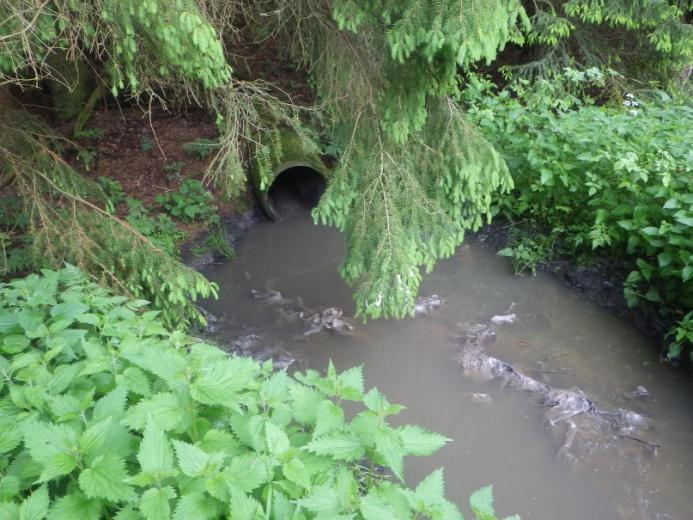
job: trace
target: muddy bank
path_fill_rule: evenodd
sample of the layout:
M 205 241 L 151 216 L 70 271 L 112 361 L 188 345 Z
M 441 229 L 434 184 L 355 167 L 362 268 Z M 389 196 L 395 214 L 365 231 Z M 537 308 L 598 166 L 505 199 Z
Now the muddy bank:
M 181 247 L 181 262 L 198 271 L 203 271 L 211 265 L 231 261 L 220 256 L 218 252 L 210 250 L 205 243 L 211 232 L 207 227 L 195 236 L 187 240 Z M 227 214 L 221 216 L 221 226 L 225 231 L 229 242 L 235 250 L 240 244 L 251 227 L 256 223 L 267 219 L 253 198 L 248 209 Z M 204 253 L 196 253 L 197 249 L 204 250 Z
M 674 325 L 674 321 L 661 316 L 656 305 L 644 301 L 635 308 L 628 307 L 623 294 L 623 286 L 628 273 L 632 270 L 630 265 L 622 260 L 607 258 L 593 260 L 590 265 L 580 265 L 576 259 L 565 256 L 558 259 L 538 264 L 537 270 L 554 275 L 569 287 L 583 295 L 591 301 L 627 320 L 639 331 L 659 346 L 663 356 L 666 352 L 667 344 L 665 336 L 668 330 Z M 487 248 L 498 251 L 508 246 L 510 226 L 505 222 L 498 221 L 484 227 L 470 238 Z

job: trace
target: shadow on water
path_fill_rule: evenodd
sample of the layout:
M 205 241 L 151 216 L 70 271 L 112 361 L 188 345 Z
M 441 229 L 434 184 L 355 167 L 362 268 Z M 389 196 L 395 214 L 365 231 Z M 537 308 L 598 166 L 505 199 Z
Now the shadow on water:
M 408 406 L 396 421 L 419 424 L 455 439 L 432 457 L 407 459 L 406 480 L 413 485 L 437 467 L 445 466 L 447 495 L 465 509 L 469 492 L 493 482 L 498 510 L 501 514 L 520 513 L 526 520 L 629 519 L 693 519 L 693 499 L 689 493 L 693 478 L 693 389 L 688 377 L 658 363 L 656 349 L 627 324 L 580 297 L 551 277 L 515 278 L 506 260 L 470 241 L 424 279 L 422 294 L 438 293 L 448 302 L 431 316 L 400 321 L 375 321 L 359 325 L 354 337 L 341 337 L 322 332 L 301 341 L 295 339 L 298 329 L 284 321 L 272 307 L 252 298 L 249 290 L 269 286 L 287 296 L 298 296 L 307 307 L 342 307 L 346 313 L 354 312 L 350 289 L 338 278 L 337 268 L 344 255 L 343 239 L 335 230 L 313 226 L 307 218 L 295 218 L 279 223 L 259 223 L 239 247 L 236 261 L 213 268 L 207 275 L 221 286 L 221 300 L 207 303 L 208 309 L 221 318 L 219 334 L 222 345 L 248 332 L 258 333 L 265 348 L 270 345 L 299 358 L 301 366 L 323 370 L 331 358 L 340 371 L 363 363 L 367 387 L 377 386 L 390 400 Z M 496 342 L 488 346 L 489 354 L 506 361 L 533 378 L 557 388 L 578 388 L 604 409 L 629 408 L 650 418 L 649 438 L 662 446 L 655 457 L 636 446 L 600 451 L 587 442 L 573 464 L 556 457 L 561 441 L 546 424 L 542 409 L 528 393 L 500 387 L 496 381 L 481 382 L 464 376 L 455 360 L 460 347 L 454 336 L 458 323 L 477 323 L 503 311 L 513 302 L 518 322 L 498 327 Z M 630 393 L 638 385 L 646 387 L 650 395 L 637 399 Z M 474 394 L 488 394 L 481 400 Z

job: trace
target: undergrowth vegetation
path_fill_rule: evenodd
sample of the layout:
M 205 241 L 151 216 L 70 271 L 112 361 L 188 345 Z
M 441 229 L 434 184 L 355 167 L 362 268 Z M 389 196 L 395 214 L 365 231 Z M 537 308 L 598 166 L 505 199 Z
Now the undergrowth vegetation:
M 331 364 L 324 377 L 311 370 L 293 377 L 247 358 L 230 356 L 214 346 L 166 329 L 155 311 L 146 310 L 147 302 L 118 296 L 86 280 L 76 267 L 68 266 L 58 271 L 47 271 L 0 285 L 0 406 L 0 514 L 1 518 L 72 520 L 79 518 L 153 519 L 262 519 L 360 518 L 368 520 L 423 518 L 446 520 L 462 519 L 460 511 L 444 497 L 443 470 L 436 470 L 412 489 L 403 485 L 404 457 L 430 455 L 450 440 L 415 425 L 393 426 L 387 421 L 404 407 L 390 403 L 376 388 L 365 393 L 361 367 L 338 373 Z M 472 494 L 470 504 L 478 520 L 494 520 L 490 486 Z M 345 400 L 359 404 L 359 411 L 349 419 L 341 405 Z
M 489 82 L 479 78 L 473 79 L 465 94 L 470 113 L 485 134 L 501 152 L 513 173 L 515 191 L 497 198 L 497 211 L 510 220 L 523 220 L 540 233 L 539 237 L 516 241 L 502 253 L 514 257 L 517 266 L 546 261 L 551 255 L 561 253 L 584 257 L 610 256 L 622 259 L 632 266 L 625 283 L 624 294 L 630 306 L 646 300 L 657 304 L 665 314 L 680 322 L 673 332 L 669 357 L 680 356 L 682 346 L 692 341 L 689 309 L 693 308 L 693 168 L 691 148 L 693 141 L 693 106 L 677 103 L 662 91 L 642 93 L 642 100 L 629 93 L 598 106 L 589 92 L 604 92 L 608 76 L 595 69 L 582 72 L 568 69 L 561 77 L 532 83 L 520 79 L 499 92 Z

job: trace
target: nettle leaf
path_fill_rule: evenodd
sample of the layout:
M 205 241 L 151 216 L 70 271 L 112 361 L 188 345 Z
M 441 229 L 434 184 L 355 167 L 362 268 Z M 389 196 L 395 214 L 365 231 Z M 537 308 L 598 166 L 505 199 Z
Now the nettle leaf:
M 126 425 L 135 430 L 143 430 L 150 417 L 153 420 L 165 431 L 174 430 L 181 427 L 185 423 L 186 417 L 186 411 L 180 406 L 176 395 L 170 392 L 163 392 L 154 395 L 150 398 L 142 400 L 126 412 L 124 421 Z
M 77 466 L 76 449 L 78 442 L 78 432 L 69 426 L 38 422 L 25 423 L 23 428 L 25 445 L 31 457 L 43 467 L 40 480 L 47 481 L 62 475 L 68 474 Z
M 198 444 L 203 450 L 209 453 L 214 452 L 225 453 L 226 455 L 235 456 L 241 453 L 241 448 L 240 444 L 232 434 L 226 431 L 215 429 L 213 429 L 206 432 L 202 441 Z
M 298 422 L 304 425 L 310 425 L 316 423 L 318 405 L 323 400 L 323 396 L 318 390 L 296 383 L 289 386 L 289 391 L 292 399 L 291 406 L 292 411 L 295 418 Z
M 234 486 L 243 491 L 250 493 L 268 481 L 268 458 L 252 454 L 235 457 L 232 459 L 230 465 L 223 473 L 227 483 Z
M 309 472 L 304 463 L 298 457 L 293 457 L 283 465 L 282 472 L 286 479 L 306 489 L 310 489 L 311 485 L 311 480 Z
M 0 425 L 0 454 L 10 452 L 22 442 L 23 437 L 23 433 L 19 426 L 15 423 L 8 422 Z
M 202 474 L 210 462 L 210 456 L 198 447 L 194 445 L 180 441 L 174 440 L 173 442 L 181 471 L 186 475 L 190 477 L 196 477 Z
M 73 492 L 60 498 L 53 503 L 48 516 L 52 520 L 70 520 L 83 519 L 87 520 L 100 518 L 103 506 L 103 502 L 98 499 L 91 499 L 78 492 Z
M 363 399 L 364 386 L 363 375 L 363 366 L 357 366 L 343 372 L 337 377 L 339 398 L 347 400 L 359 401 Z
M 121 355 L 136 366 L 161 378 L 174 388 L 178 385 L 182 385 L 185 381 L 186 375 L 187 361 L 182 352 L 172 349 L 163 344 L 152 342 L 148 344 L 150 340 L 144 341 L 141 340 L 136 343 L 129 343 L 121 349 Z
M 161 428 L 150 417 L 144 431 L 143 437 L 138 450 L 137 457 L 142 472 L 152 475 L 155 481 L 162 480 L 171 474 L 174 468 L 174 459 L 172 449 L 163 429 Z
M 266 402 L 271 403 L 275 406 L 286 401 L 288 398 L 288 388 L 289 378 L 285 371 L 281 371 L 275 373 L 261 384 L 259 391 L 260 398 Z
M 57 422 L 62 422 L 71 421 L 79 418 L 84 409 L 80 400 L 76 396 L 69 394 L 63 394 L 53 397 L 49 397 L 49 404 L 52 414 L 54 415 Z
M 327 517 L 339 515 L 341 509 L 341 505 L 339 497 L 335 489 L 327 486 L 316 486 L 309 495 L 296 501 L 297 505 L 321 516 Z
M 313 435 L 314 439 L 334 430 L 342 428 L 344 425 L 344 412 L 342 408 L 328 400 L 324 400 L 317 406 L 317 418 Z
M 0 502 L 7 500 L 10 500 L 20 493 L 21 483 L 20 479 L 14 475 L 4 475 L 0 480 Z M 0 518 L 2 518 L 1 514 Z
M 262 506 L 256 499 L 237 489 L 233 489 L 231 493 L 230 512 L 230 518 L 241 520 L 259 520 L 263 517 L 264 511 Z
M 122 372 L 123 373 L 116 375 L 116 381 L 119 386 L 126 388 L 129 392 L 143 396 L 148 398 L 151 394 L 151 384 L 145 372 L 136 367 L 129 367 Z
M 351 461 L 360 459 L 364 456 L 365 451 L 360 438 L 350 431 L 346 430 L 335 431 L 314 440 L 307 444 L 304 449 L 316 454 L 330 457 L 339 460 L 346 460 Z
M 280 456 L 287 452 L 290 447 L 290 442 L 288 437 L 285 432 L 268 420 L 265 424 L 265 433 L 267 450 L 273 455 Z
M 113 418 L 109 417 L 96 423 L 92 422 L 92 424 L 84 431 L 80 437 L 79 442 L 80 451 L 85 454 L 103 447 L 109 435 Z
M 106 454 L 95 459 L 89 467 L 81 472 L 78 480 L 80 487 L 87 497 L 92 498 L 103 498 L 114 502 L 125 501 L 133 501 L 136 495 L 132 487 L 124 482 L 129 476 L 126 471 L 124 461 L 118 457 L 110 454 Z
M 50 501 L 46 485 L 44 484 L 33 492 L 23 501 L 19 507 L 19 520 L 43 520 L 48 514 Z
M 396 429 L 400 437 L 405 451 L 407 455 L 427 456 L 432 454 L 438 450 L 447 443 L 452 440 L 437 433 L 430 432 L 420 427 L 411 425 L 407 425 Z
M 394 429 L 388 427 L 384 427 L 375 432 L 375 447 L 376 451 L 383 459 L 387 465 L 393 472 L 398 479 L 403 480 L 403 458 L 405 454 L 405 450 L 400 437 Z
M 170 506 L 169 501 L 176 498 L 177 494 L 171 486 L 165 486 L 161 488 L 151 488 L 144 492 L 140 498 L 139 508 L 146 520 L 170 520 Z
M 404 409 L 404 406 L 389 403 L 385 396 L 378 391 L 377 388 L 372 388 L 366 395 L 363 401 L 367 408 L 375 413 L 380 417 L 384 417 L 390 415 L 395 415 Z
M 95 404 L 92 418 L 97 421 L 109 418 L 119 419 L 124 413 L 127 400 L 127 390 L 125 386 L 118 385 L 118 386 L 107 394 L 99 399 Z
M 200 369 L 201 375 L 197 377 L 190 387 L 190 395 L 197 401 L 204 404 L 232 407 L 236 405 L 236 394 L 252 386 L 259 371 L 258 365 L 251 359 L 232 358 L 221 362 L 215 362 L 211 366 Z
M 470 497 L 469 501 L 471 508 L 478 520 L 496 520 L 495 512 L 493 506 L 493 499 L 492 486 L 486 486 L 474 492 Z
M 365 520 L 379 520 L 387 518 L 396 518 L 397 515 L 394 509 L 381 497 L 374 493 L 369 493 L 361 499 L 359 509 L 364 519 Z
M 203 493 L 191 493 L 182 496 L 178 501 L 172 520 L 210 520 L 220 518 L 222 510 L 221 503 L 204 495 Z

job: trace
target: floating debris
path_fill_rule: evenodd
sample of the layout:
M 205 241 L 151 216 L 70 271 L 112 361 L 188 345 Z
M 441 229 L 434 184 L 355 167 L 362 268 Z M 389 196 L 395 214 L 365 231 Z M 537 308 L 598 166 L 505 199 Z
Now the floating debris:
M 544 414 L 549 426 L 562 432 L 561 446 L 557 454 L 574 462 L 578 459 L 571 451 L 575 446 L 576 438 L 580 437 L 582 446 L 591 452 L 598 447 L 606 448 L 614 445 L 614 441 L 620 439 L 631 439 L 646 447 L 655 456 L 659 445 L 642 439 L 635 434 L 647 427 L 647 419 L 636 412 L 624 409 L 602 410 L 579 389 L 557 389 L 523 374 L 510 364 L 487 354 L 484 347 L 495 334 L 493 328 L 500 323 L 509 323 L 503 319 L 494 321 L 493 317 L 488 323 L 479 323 L 465 326 L 460 336 L 462 347 L 458 360 L 465 374 L 486 380 L 500 380 L 503 386 L 532 393 L 537 397 L 538 404 L 548 408 Z M 565 428 L 557 429 L 564 424 Z
M 446 302 L 442 298 L 435 294 L 428 296 L 421 296 L 416 299 L 413 313 L 414 317 L 427 316 L 440 308 Z

